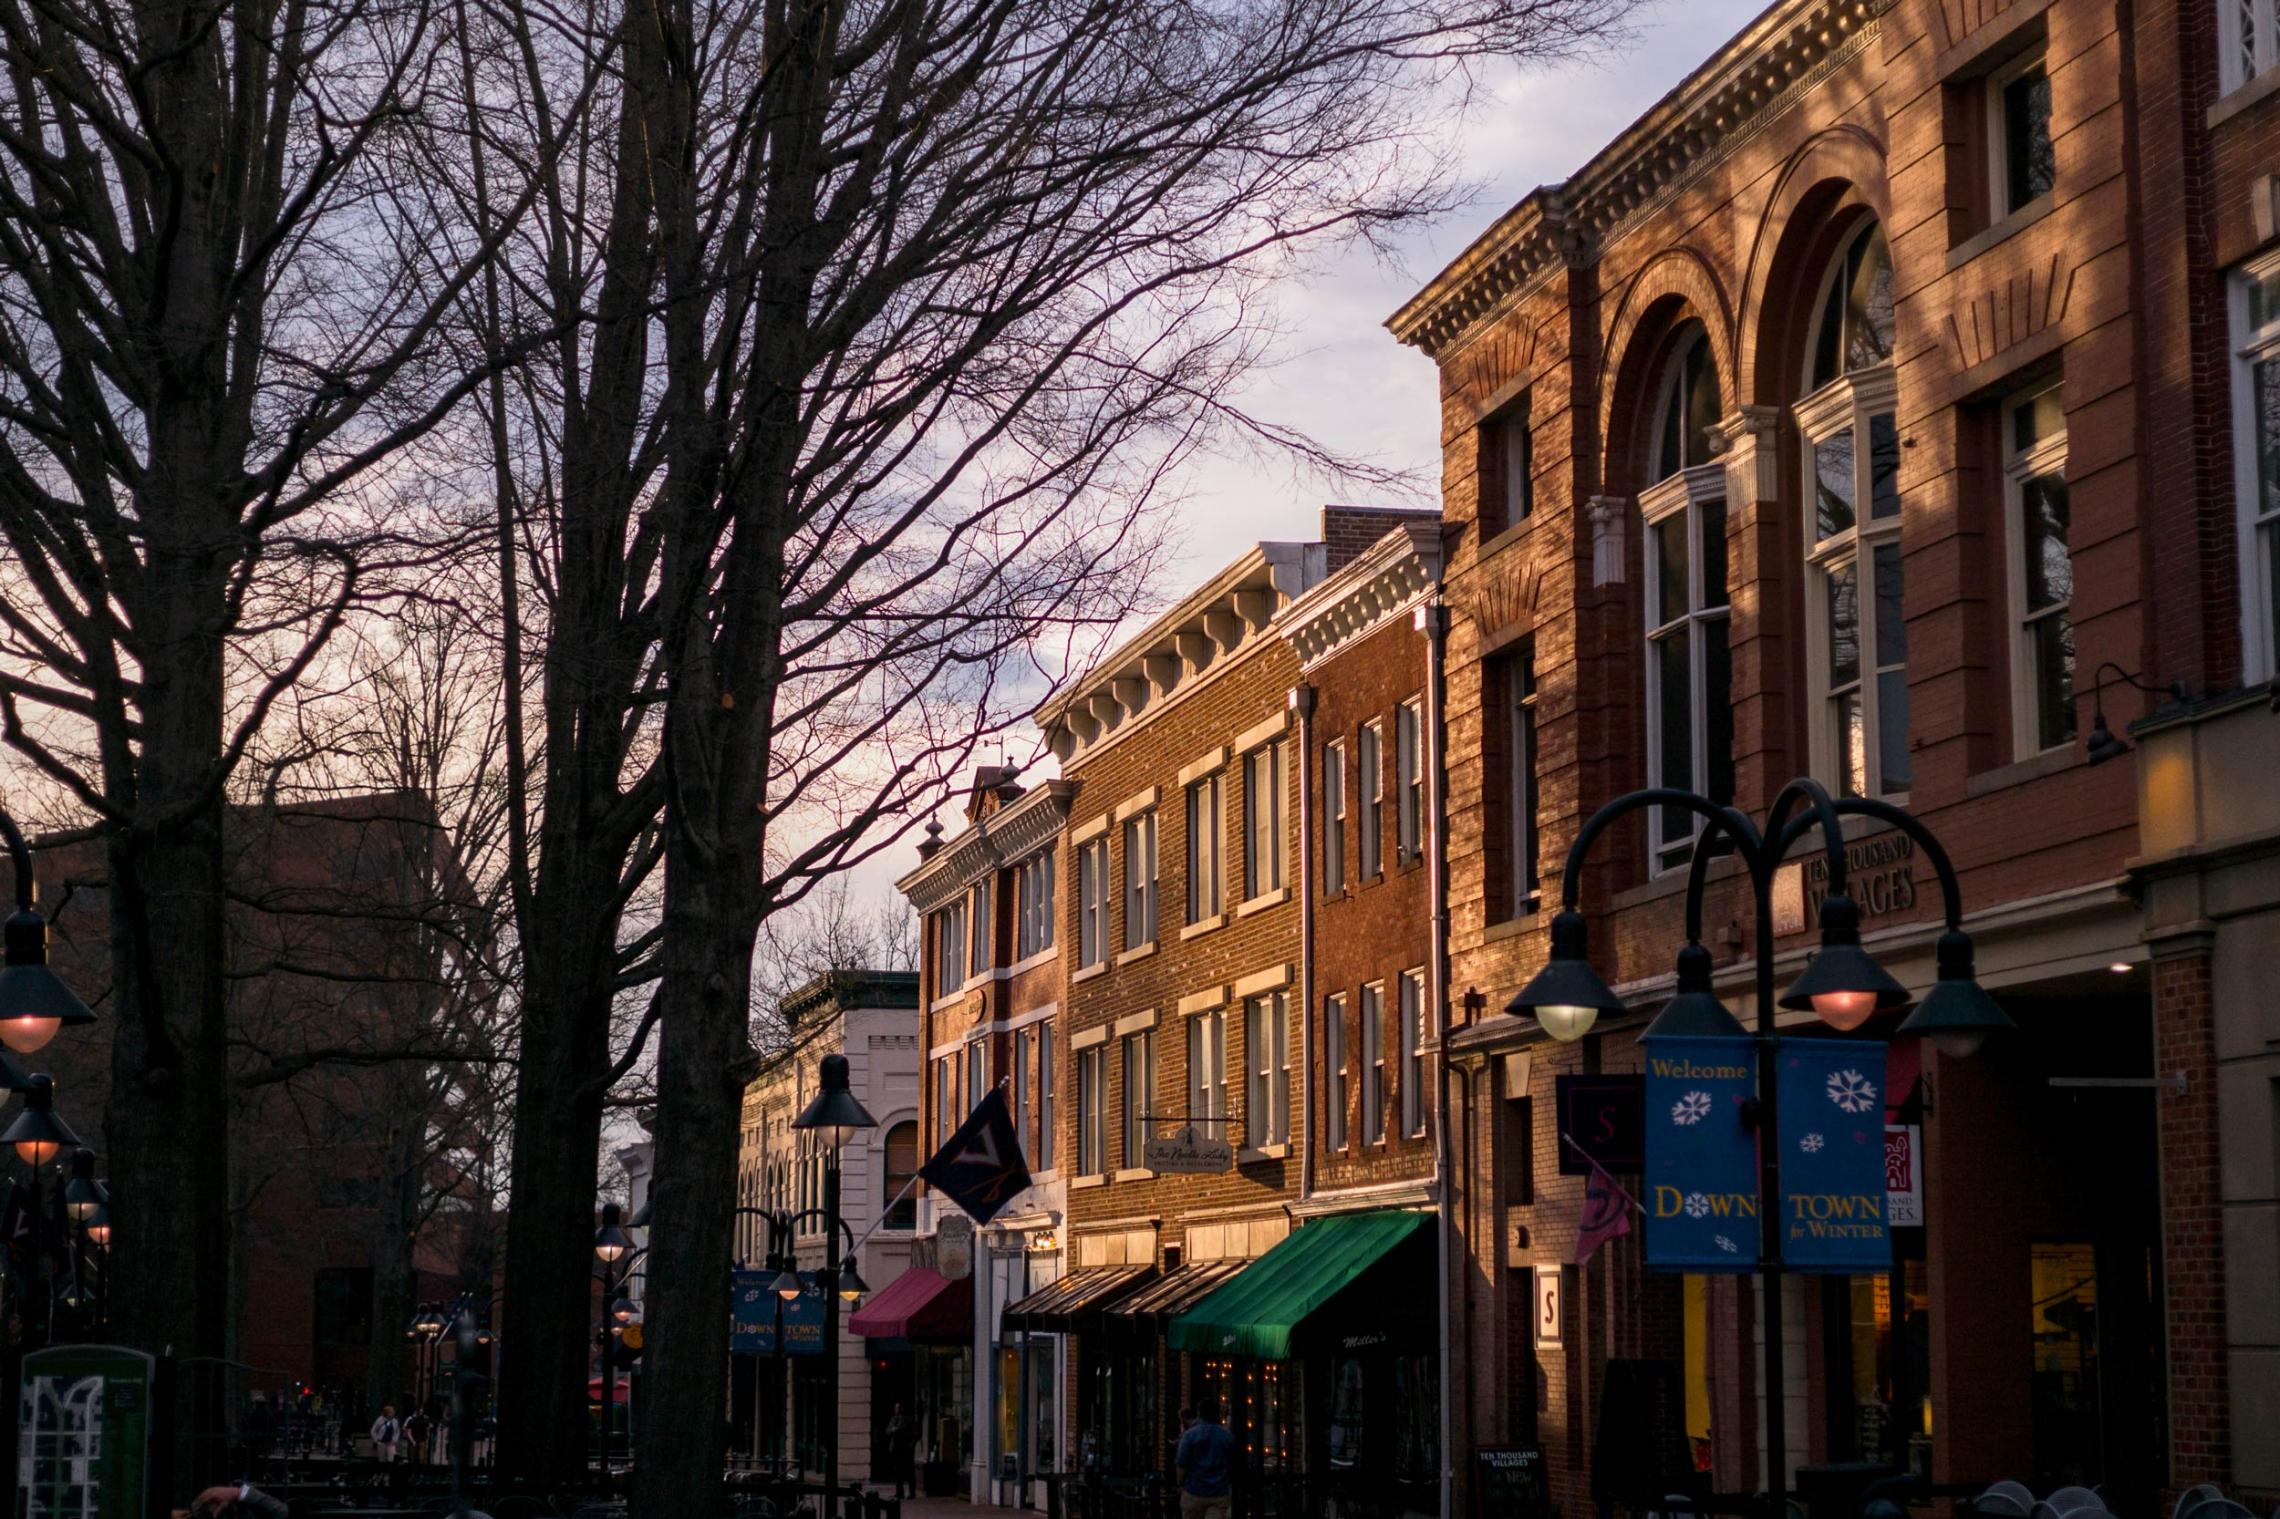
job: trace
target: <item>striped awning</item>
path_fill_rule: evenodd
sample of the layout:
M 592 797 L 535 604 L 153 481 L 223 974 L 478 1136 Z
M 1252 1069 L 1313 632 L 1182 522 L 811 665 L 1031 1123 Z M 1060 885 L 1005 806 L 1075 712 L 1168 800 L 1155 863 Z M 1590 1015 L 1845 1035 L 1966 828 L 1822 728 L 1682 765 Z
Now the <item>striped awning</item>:
M 1242 1270 L 1247 1263 L 1242 1260 L 1227 1260 L 1180 1267 L 1138 1291 L 1118 1300 L 1107 1309 L 1111 1316 L 1133 1321 L 1166 1319 L 1197 1303 Z
M 1002 1323 L 1006 1331 L 1067 1332 L 1078 1318 L 1098 1314 L 1112 1302 L 1156 1276 L 1154 1265 L 1089 1268 L 1070 1272 L 1005 1308 Z

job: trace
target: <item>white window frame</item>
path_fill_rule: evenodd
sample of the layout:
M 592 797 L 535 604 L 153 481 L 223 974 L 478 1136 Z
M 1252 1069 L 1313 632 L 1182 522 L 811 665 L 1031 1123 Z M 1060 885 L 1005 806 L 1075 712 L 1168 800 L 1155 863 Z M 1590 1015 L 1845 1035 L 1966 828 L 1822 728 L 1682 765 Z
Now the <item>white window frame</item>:
M 1076 1075 L 1078 1090 L 1077 1166 L 1082 1176 L 1099 1176 L 1107 1174 L 1107 1064 L 1108 1046 L 1105 1041 L 1076 1052 Z
M 1410 1138 L 1422 1138 L 1426 1131 L 1425 1076 L 1428 1032 L 1425 1014 L 1425 975 L 1421 967 L 1403 972 L 1398 982 L 1400 1041 L 1403 1063 L 1399 1085 L 1403 1133 Z
M 1486 421 L 1487 447 L 1494 451 L 1500 495 L 1492 530 L 1481 534 L 1485 538 L 1493 537 L 1529 519 L 1533 513 L 1533 482 L 1532 392 L 1525 391 Z
M 1345 835 L 1349 791 L 1345 747 L 1343 740 L 1334 740 L 1324 745 L 1322 762 L 1323 808 L 1323 892 L 1326 897 L 1342 892 L 1347 886 Z
M 958 1087 L 960 1060 L 956 1055 L 946 1055 L 935 1061 L 935 1128 L 934 1141 L 937 1147 L 946 1142 L 962 1118 L 958 1113 Z
M 1016 1135 L 1026 1143 L 1027 1135 L 1025 1125 L 1030 1105 L 1031 1083 L 1029 1072 L 1034 1042 L 1033 1031 L 1028 1028 L 1014 1030 L 1011 1042 L 1011 1059 L 1009 1105 Z
M 1244 881 L 1246 901 L 1269 897 L 1282 889 L 1285 880 L 1284 857 L 1286 850 L 1284 815 L 1287 810 L 1281 742 L 1273 740 L 1246 752 L 1242 758 L 1244 782 L 1243 811 L 1245 852 Z
M 1039 1024 L 1036 1031 L 1036 1065 L 1037 1159 L 1040 1172 L 1053 1170 L 1056 1156 L 1054 1124 L 1055 1120 L 1054 1101 L 1055 1092 L 1054 1037 L 1052 1024 L 1048 1021 Z
M 1888 519 L 1873 518 L 1873 424 L 1878 416 L 1896 420 L 1897 385 L 1891 365 L 1883 364 L 1839 377 L 1795 407 L 1801 437 L 1802 505 L 1799 516 L 1808 574 L 1807 635 L 1812 771 L 1835 791 L 1850 793 L 1851 769 L 1831 710 L 1842 694 L 1831 689 L 1832 657 L 1828 629 L 1832 576 L 1849 566 L 1854 568 L 1859 666 L 1854 684 L 1861 707 L 1864 739 L 1859 794 L 1889 801 L 1905 801 L 1906 786 L 1887 787 L 1882 772 L 1883 717 L 1879 676 L 1898 671 L 1906 688 L 1905 627 L 1899 664 L 1880 667 L 1874 559 L 1879 548 L 1899 550 L 1906 503 Z M 1854 524 L 1825 538 L 1817 537 L 1818 444 L 1848 430 L 1853 436 Z M 1844 268 L 1840 256 L 1831 277 Z M 1899 735 L 1905 753 L 1908 734 Z
M 2269 511 L 2262 509 L 2253 384 L 2257 364 L 2280 364 L 2280 251 L 2244 266 L 2229 282 L 2233 362 L 2232 386 L 2234 413 L 2237 551 L 2241 574 L 2243 685 L 2280 680 L 2280 615 L 2274 611 L 2280 585 L 2276 585 L 2271 538 L 2280 536 L 2280 505 Z M 2272 318 L 2253 330 L 2250 325 L 2251 285 L 2268 286 L 2271 290 Z
M 2020 758 L 2074 746 L 2076 735 L 2071 732 L 2051 745 L 2042 742 L 2036 674 L 2034 624 L 2054 618 L 2064 624 L 2071 623 L 2071 599 L 2032 613 L 2028 608 L 2025 486 L 2037 479 L 2054 476 L 2065 486 L 2067 434 L 2063 421 L 2055 433 L 2023 450 L 2016 446 L 2015 419 L 2038 398 L 2059 391 L 2055 380 L 2008 399 L 2000 410 L 2000 426 L 2005 457 L 2004 486 L 2009 620 L 2011 635 L 2013 754 Z
M 1422 697 L 1414 697 L 1398 703 L 1395 716 L 1396 816 L 1396 862 L 1405 865 L 1421 857 L 1423 845 L 1424 799 Z
M 1108 838 L 1105 833 L 1077 846 L 1079 885 L 1078 922 L 1078 968 L 1086 969 L 1105 964 L 1107 959 L 1107 898 L 1110 870 Z
M 1188 1120 L 1199 1124 L 1228 1118 L 1226 1082 L 1226 1008 L 1222 1005 L 1190 1015 L 1186 1034 L 1188 1050 Z M 1207 1128 L 1210 1137 L 1226 1137 L 1223 1122 Z
M 1362 1138 L 1365 1144 L 1383 1144 L 1387 1136 L 1387 1077 L 1384 1026 L 1385 986 L 1383 982 L 1372 982 L 1362 986 L 1359 1001 L 1361 1047 L 1360 1054 L 1360 1074 L 1362 1082 Z
M 1348 1146 L 1346 1106 L 1348 1090 L 1346 1015 L 1347 998 L 1344 993 L 1331 993 L 1325 997 L 1323 1010 L 1325 1083 L 1324 1142 L 1326 1150 L 1343 1152 Z
M 2280 67 L 2280 0 L 2216 0 L 2219 24 L 2220 92 L 2227 94 Z M 2243 38 L 2243 9 L 2249 10 L 2253 35 Z
M 1989 196 L 1989 222 L 1998 222 L 2031 204 L 2036 196 L 2018 198 L 2010 181 L 2009 124 L 2005 109 L 2005 92 L 2009 85 L 2039 68 L 2048 76 L 2046 48 L 2038 45 L 2026 49 L 1990 73 L 1985 79 L 1983 101 Z M 2051 125 L 2055 132 L 2055 116 Z
M 1125 1035 L 1122 1041 L 1121 1061 L 1123 1084 L 1122 1125 L 1124 1132 L 1124 1165 L 1135 1169 L 1144 1167 L 1145 1143 L 1155 1087 L 1156 1069 L 1152 1029 Z
M 1506 677 L 1504 722 L 1507 756 L 1507 850 L 1509 859 L 1511 903 L 1515 919 L 1538 911 L 1541 900 L 1541 826 L 1537 764 L 1540 735 L 1537 718 L 1539 695 L 1532 636 L 1517 641 L 1493 657 L 1501 659 Z
M 994 952 L 994 877 L 987 877 L 970 888 L 968 914 L 970 927 L 969 950 L 965 980 L 970 983 L 984 976 L 993 968 Z
M 1217 918 L 1225 911 L 1225 832 L 1224 769 L 1216 769 L 1185 787 L 1187 838 L 1187 922 L 1190 926 Z
M 1649 453 L 1645 471 L 1660 469 L 1664 438 L 1675 413 L 1682 428 L 1693 397 L 1687 382 L 1687 362 L 1697 349 L 1708 350 L 1709 342 L 1706 326 L 1692 319 L 1683 325 L 1692 331 L 1668 352 L 1658 390 L 1652 431 L 1648 435 Z M 1706 457 L 1701 464 L 1687 465 L 1684 461 L 1691 453 L 1709 454 L 1711 444 L 1709 439 L 1680 437 L 1680 469 L 1662 480 L 1677 478 L 1692 470 L 1715 466 L 1722 474 L 1723 465 Z M 1713 388 L 1717 388 L 1718 375 L 1715 355 L 1705 352 Z
M 962 890 L 955 899 L 944 904 L 934 915 L 936 978 L 935 994 L 937 999 L 958 993 L 965 984 L 969 950 L 968 923 L 970 896 Z
M 969 1040 L 965 1049 L 966 1116 L 970 1114 L 990 1088 L 991 1079 L 989 1042 L 985 1037 Z
M 1157 812 L 1151 807 L 1125 820 L 1122 827 L 1124 854 L 1124 950 L 1131 951 L 1154 945 L 1158 934 L 1158 889 L 1159 885 Z
M 1726 483 L 1724 465 L 1715 462 L 1683 470 L 1639 495 L 1643 567 L 1641 600 L 1645 638 L 1644 665 L 1648 785 L 1670 784 L 1662 725 L 1662 669 L 1656 645 L 1666 638 L 1685 637 L 1689 647 L 1689 743 L 1683 788 L 1707 793 L 1710 789 L 1711 759 L 1708 747 L 1712 700 L 1730 700 L 1730 690 L 1715 699 L 1708 689 L 1707 640 L 1729 638 L 1731 586 L 1726 587 L 1727 600 L 1709 605 L 1702 547 L 1703 511 L 1725 505 Z M 1680 819 L 1670 815 L 1674 809 L 1648 808 L 1650 873 L 1686 868 L 1703 820 L 1690 810 Z M 1687 609 L 1667 622 L 1660 619 L 1661 542 L 1657 531 L 1668 519 L 1684 515 L 1687 552 Z M 1665 832 L 1681 822 L 1685 832 Z
M 1356 788 L 1361 807 L 1358 832 L 1357 875 L 1364 879 L 1380 876 L 1383 870 L 1382 831 L 1382 805 L 1384 797 L 1383 732 L 1381 720 L 1373 719 L 1358 730 L 1356 741 Z
M 1253 1150 L 1289 1142 L 1291 1095 L 1288 1003 L 1284 992 L 1277 990 L 1246 998 L 1243 1003 L 1247 1054 L 1247 1142 Z
M 1050 949 L 1054 941 L 1054 894 L 1055 850 L 1049 846 L 1015 864 L 1015 893 L 1017 904 L 1017 958 L 1024 960 Z

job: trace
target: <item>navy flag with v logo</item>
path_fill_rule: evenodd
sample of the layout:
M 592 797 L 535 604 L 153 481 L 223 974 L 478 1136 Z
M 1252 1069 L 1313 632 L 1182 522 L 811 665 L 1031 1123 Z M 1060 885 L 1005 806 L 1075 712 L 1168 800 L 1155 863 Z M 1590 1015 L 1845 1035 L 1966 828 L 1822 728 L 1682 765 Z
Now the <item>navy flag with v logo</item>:
M 988 1223 L 1032 1182 L 1004 1092 L 1001 1087 L 992 1089 L 918 1174 L 979 1223 Z

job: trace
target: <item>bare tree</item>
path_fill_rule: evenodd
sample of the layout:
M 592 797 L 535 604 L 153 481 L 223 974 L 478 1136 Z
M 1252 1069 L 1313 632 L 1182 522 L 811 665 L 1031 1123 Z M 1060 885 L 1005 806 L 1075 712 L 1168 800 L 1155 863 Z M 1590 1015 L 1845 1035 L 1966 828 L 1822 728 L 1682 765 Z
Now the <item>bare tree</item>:
M 644 143 L 662 255 L 665 471 L 659 502 L 666 840 L 654 1223 L 675 1248 L 653 1259 L 650 1370 L 635 1500 L 641 1513 L 697 1512 L 719 1467 L 737 1104 L 756 933 L 825 878 L 887 846 L 979 741 L 1023 717 L 1081 640 L 1120 621 L 1149 565 L 1148 510 L 1168 464 L 1238 418 L 1230 388 L 1259 354 L 1248 294 L 1306 250 L 1440 210 L 1450 188 L 1418 129 L 1433 85 L 1475 55 L 1543 57 L 1590 41 L 1623 14 L 1621 0 L 1245 0 L 1138 7 L 1101 0 L 666 0 L 626 32 L 628 78 L 656 70 Z

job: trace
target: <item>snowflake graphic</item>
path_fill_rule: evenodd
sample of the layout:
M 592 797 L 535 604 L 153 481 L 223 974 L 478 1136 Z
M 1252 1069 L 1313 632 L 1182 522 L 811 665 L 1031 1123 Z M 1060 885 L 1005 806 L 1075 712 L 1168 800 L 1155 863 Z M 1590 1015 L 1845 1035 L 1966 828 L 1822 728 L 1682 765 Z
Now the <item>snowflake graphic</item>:
M 1825 1137 L 1819 1133 L 1806 1133 L 1799 1141 L 1800 1149 L 1807 1153 L 1819 1153 L 1825 1146 Z
M 1707 1216 L 1710 1210 L 1710 1201 L 1703 1193 L 1695 1192 L 1687 1195 L 1683 1203 L 1684 1211 L 1691 1217 L 1698 1219 Z
M 1737 1253 L 1737 1247 L 1734 1241 L 1723 1234 L 1713 1235 L 1714 1242 L 1721 1250 L 1727 1253 Z
M 1673 1106 L 1671 1113 L 1673 1124 L 1680 1126 L 1692 1126 L 1699 1122 L 1711 1112 L 1712 1100 L 1707 1091 L 1695 1090 L 1687 1093 Z
M 1827 1082 L 1827 1094 L 1830 1100 L 1845 1113 L 1856 1114 L 1867 1111 L 1877 1096 L 1874 1086 L 1856 1070 L 1843 1070 L 1831 1074 Z

